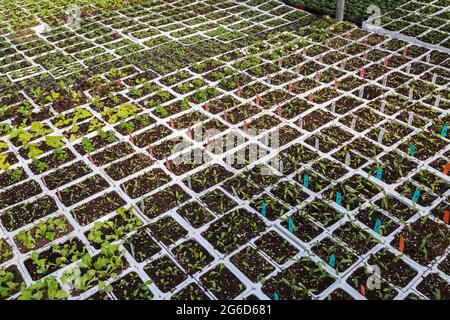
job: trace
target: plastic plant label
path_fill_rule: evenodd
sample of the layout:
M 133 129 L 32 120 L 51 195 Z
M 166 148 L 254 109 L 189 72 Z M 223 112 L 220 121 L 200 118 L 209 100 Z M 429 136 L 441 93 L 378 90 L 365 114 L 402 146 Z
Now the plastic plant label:
M 420 190 L 419 188 L 415 188 L 417 189 L 415 190 L 412 198 L 412 202 L 415 204 L 416 204 L 420 196 Z
M 450 163 L 448 163 L 444 166 L 443 170 L 443 174 L 448 175 L 448 173 L 450 169 Z
M 334 255 L 332 255 L 329 257 L 329 261 L 328 263 L 333 269 L 335 266 L 335 260 L 336 260 Z
M 364 286 L 364 285 L 361 284 L 360 287 L 359 291 L 362 296 L 365 296 L 366 294 L 366 290 Z
M 449 224 L 449 220 L 450 212 L 449 210 L 445 210 L 444 213 L 444 215 L 443 220 L 445 224 Z
M 264 201 L 262 204 L 262 208 L 261 212 L 264 217 L 266 217 L 267 207 L 267 205 Z
M 404 252 L 405 240 L 406 239 L 402 236 L 400 236 L 399 241 L 399 245 L 398 250 L 402 253 Z
M 280 300 L 279 295 L 277 292 L 274 292 L 273 296 L 273 300 Z
M 409 155 L 412 157 L 414 157 L 415 149 L 415 145 L 413 144 L 411 144 L 409 148 Z
M 447 133 L 448 129 L 448 125 L 446 124 L 445 124 L 442 129 L 441 132 L 441 136 L 444 138 L 446 138 Z
M 382 221 L 379 219 L 377 219 L 375 223 L 374 230 L 375 233 L 379 234 L 380 232 L 380 228 L 382 224 Z
M 336 199 L 335 199 L 337 204 L 340 205 L 342 205 L 342 196 L 340 192 L 336 192 Z
M 309 187 L 309 176 L 305 174 L 303 178 L 303 185 L 307 190 Z
M 289 218 L 288 223 L 288 231 L 291 233 L 293 233 L 294 229 L 294 222 L 292 218 Z
M 376 174 L 376 178 L 379 180 L 383 179 L 382 178 L 382 169 L 381 167 L 377 169 Z

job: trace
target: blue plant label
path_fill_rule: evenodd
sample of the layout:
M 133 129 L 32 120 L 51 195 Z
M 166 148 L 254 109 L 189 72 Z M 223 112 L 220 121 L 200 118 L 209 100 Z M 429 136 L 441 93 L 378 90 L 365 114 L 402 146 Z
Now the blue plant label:
M 262 204 L 262 214 L 265 218 L 266 217 L 267 207 L 267 205 L 264 201 Z
M 274 292 L 273 296 L 273 300 L 280 300 L 279 295 L 277 292 Z
M 335 266 L 335 257 L 336 256 L 332 255 L 329 257 L 329 264 L 333 269 Z
M 448 125 L 446 125 L 448 124 L 444 125 L 441 131 L 441 136 L 444 138 L 446 138 L 447 133 L 448 129 Z
M 343 204 L 342 203 L 342 196 L 340 192 L 336 192 L 336 203 L 339 205 Z
M 382 224 L 382 221 L 380 219 L 376 219 L 376 220 L 374 228 L 375 233 L 379 234 L 380 228 Z
M 416 188 L 416 189 L 413 195 L 412 200 L 413 203 L 416 204 L 420 196 L 420 192 L 419 188 Z
M 409 155 L 413 157 L 414 157 L 415 149 L 415 145 L 413 144 L 411 144 L 409 148 Z
M 303 184 L 306 189 L 308 189 L 309 185 L 309 176 L 305 174 L 303 178 Z
M 376 178 L 379 180 L 383 179 L 382 178 L 382 169 L 381 167 L 377 169 L 376 174 Z
M 294 229 L 294 222 L 292 218 L 289 218 L 288 223 L 288 231 L 291 233 L 293 233 Z

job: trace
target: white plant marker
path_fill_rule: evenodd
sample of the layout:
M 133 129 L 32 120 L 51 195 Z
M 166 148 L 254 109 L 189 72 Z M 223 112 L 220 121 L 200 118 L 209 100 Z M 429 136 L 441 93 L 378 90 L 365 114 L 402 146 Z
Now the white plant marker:
M 383 86 L 385 86 L 387 85 L 387 76 L 386 74 L 383 78 L 383 84 L 382 82 Z
M 318 138 L 316 136 L 315 141 L 315 148 L 319 150 L 320 142 Z
M 141 212 L 144 213 L 145 213 L 145 204 L 144 199 L 145 198 L 141 197 L 140 206 Z
M 412 67 L 410 63 L 407 67 L 406 71 L 407 73 L 411 73 L 411 67 Z
M 298 125 L 300 129 L 303 129 L 303 118 L 299 118 L 299 120 Z
M 442 96 L 436 96 L 434 107 L 437 108 L 439 108 L 441 97 Z
M 409 93 L 409 100 L 412 100 L 413 99 L 413 95 L 414 93 L 413 88 L 410 88 Z
M 437 73 L 434 73 L 432 77 L 432 84 L 435 84 L 437 79 Z
M 410 111 L 408 113 L 408 125 L 411 126 L 413 122 L 414 116 L 414 112 Z
M 385 109 L 386 104 L 387 103 L 383 100 L 381 103 L 381 107 L 380 110 L 383 114 Z
M 279 171 L 282 173 L 284 173 L 284 165 L 283 160 L 280 160 L 279 165 Z
M 188 177 L 187 180 L 187 182 L 189 189 L 192 189 L 192 184 L 191 177 Z
M 364 93 L 364 87 L 361 87 L 359 90 L 359 97 L 362 98 Z
M 381 144 L 382 144 L 382 142 L 384 135 L 385 130 L 382 128 L 381 127 L 378 135 L 378 143 Z
M 350 165 L 351 157 L 350 153 L 347 153 L 345 159 L 345 165 L 348 166 Z
M 351 125 L 351 129 L 354 130 L 356 125 L 356 118 L 355 115 L 352 119 Z
M 332 103 L 331 110 L 334 114 L 336 110 L 336 101 L 333 101 Z

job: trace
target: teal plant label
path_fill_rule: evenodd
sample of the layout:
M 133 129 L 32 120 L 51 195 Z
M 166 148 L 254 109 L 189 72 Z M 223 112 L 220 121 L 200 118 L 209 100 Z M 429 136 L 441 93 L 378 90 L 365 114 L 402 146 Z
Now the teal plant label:
M 279 294 L 276 292 L 274 292 L 273 296 L 273 300 L 280 300 Z
M 291 233 L 293 233 L 294 229 L 294 222 L 292 218 L 289 218 L 288 221 L 288 231 Z
M 381 167 L 377 169 L 376 174 L 376 178 L 379 180 L 383 179 L 382 178 L 382 169 Z
M 342 196 L 340 192 L 336 192 L 336 199 L 335 199 L 337 204 L 340 205 L 342 204 Z
M 265 218 L 266 217 L 267 207 L 267 205 L 264 201 L 262 204 L 262 214 Z
M 331 255 L 329 258 L 329 264 L 333 269 L 335 266 L 335 260 L 336 260 L 334 255 Z
M 420 196 L 420 190 L 419 188 L 415 188 L 417 189 L 415 190 L 412 198 L 412 202 L 415 204 L 416 204 Z
M 445 124 L 442 129 L 441 132 L 441 136 L 444 138 L 446 138 L 447 133 L 448 129 L 448 125 L 446 124 Z
M 309 176 L 305 174 L 303 178 L 303 185 L 307 190 L 309 187 Z
M 382 225 L 382 221 L 380 219 L 376 219 L 375 225 L 374 228 L 375 233 L 379 234 L 381 225 Z
M 411 144 L 409 148 L 409 155 L 412 157 L 414 157 L 415 149 L 415 145 L 413 144 Z

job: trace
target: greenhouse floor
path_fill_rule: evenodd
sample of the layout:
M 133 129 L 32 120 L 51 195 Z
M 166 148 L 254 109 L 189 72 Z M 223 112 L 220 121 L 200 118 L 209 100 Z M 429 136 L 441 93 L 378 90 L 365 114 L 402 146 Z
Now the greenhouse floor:
M 113 11 L 82 10 L 83 18 L 63 27 L 42 22 L 29 29 L 16 30 L 10 22 L 0 22 L 0 299 L 228 300 L 450 299 L 449 217 L 450 207 L 450 151 L 448 129 L 450 122 L 450 54 L 446 52 L 445 41 L 424 46 L 364 30 L 349 23 L 318 17 L 276 1 L 155 0 Z M 36 8 L 24 4 L 21 8 L 27 15 Z M 449 12 L 450 4 L 443 4 L 439 14 Z

